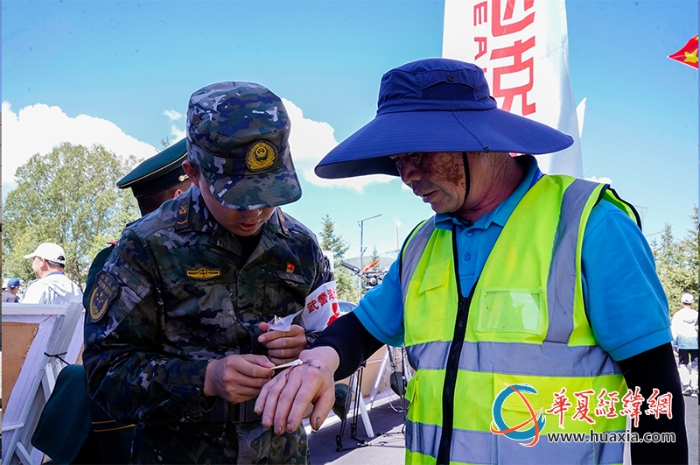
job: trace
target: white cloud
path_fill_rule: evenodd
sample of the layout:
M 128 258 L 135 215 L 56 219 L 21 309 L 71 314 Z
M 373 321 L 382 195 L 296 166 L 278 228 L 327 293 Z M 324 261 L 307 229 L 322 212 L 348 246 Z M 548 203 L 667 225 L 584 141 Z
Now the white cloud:
M 186 137 L 185 129 L 180 129 L 175 123 L 181 120 L 183 116 L 180 112 L 173 110 L 166 110 L 162 113 L 170 120 L 170 133 L 173 137 L 173 142 L 176 142 Z
M 67 116 L 59 107 L 37 104 L 23 108 L 17 113 L 13 112 L 10 103 L 6 101 L 2 103 L 2 183 L 5 187 L 14 186 L 14 176 L 18 167 L 26 163 L 30 157 L 37 153 L 44 154 L 48 153 L 56 146 L 63 142 L 88 146 L 100 144 L 122 158 L 132 154 L 141 158 L 149 157 L 157 153 L 156 148 L 149 144 L 138 140 L 126 134 L 112 122 L 99 118 L 83 115 L 79 115 L 74 118 Z
M 175 142 L 179 141 L 187 136 L 184 130 L 182 130 L 178 129 L 175 125 L 171 125 L 171 135 L 173 136 L 172 141 Z
M 386 183 L 396 178 L 390 176 L 382 175 L 373 175 L 342 179 L 321 179 L 314 173 L 313 168 L 324 156 L 338 144 L 334 137 L 334 130 L 327 122 L 318 122 L 304 117 L 302 110 L 292 102 L 283 98 L 283 102 L 291 121 L 290 147 L 296 168 L 305 180 L 315 185 L 326 187 L 336 187 L 351 188 L 361 193 L 367 185 L 373 183 Z
M 606 177 L 597 177 L 593 176 L 591 177 L 585 178 L 586 180 L 594 182 L 612 185 L 612 181 L 610 178 Z
M 2 105 L 3 154 L 2 167 L 2 184 L 7 188 L 14 185 L 14 175 L 18 167 L 26 163 L 31 156 L 37 153 L 46 154 L 63 141 L 88 146 L 99 144 L 122 157 L 132 154 L 145 159 L 156 154 L 158 150 L 149 144 L 138 140 L 126 134 L 112 122 L 87 115 L 79 115 L 74 118 L 67 116 L 59 107 L 42 104 L 36 104 L 23 108 L 17 113 L 12 111 L 10 102 L 5 101 Z M 301 109 L 289 100 L 282 99 L 292 122 L 290 144 L 295 164 L 300 175 L 305 181 L 322 187 L 347 188 L 362 192 L 369 183 L 389 183 L 394 177 L 383 175 L 375 175 L 333 180 L 322 179 L 315 175 L 313 168 L 337 143 L 334 137 L 334 130 L 330 124 L 305 118 Z M 177 141 L 185 137 L 185 131 L 177 126 L 184 126 L 183 115 L 175 110 L 164 110 L 162 114 L 170 120 L 172 140 Z
M 168 117 L 171 122 L 179 120 L 183 117 L 181 113 L 174 110 L 166 110 L 162 113 L 167 117 Z

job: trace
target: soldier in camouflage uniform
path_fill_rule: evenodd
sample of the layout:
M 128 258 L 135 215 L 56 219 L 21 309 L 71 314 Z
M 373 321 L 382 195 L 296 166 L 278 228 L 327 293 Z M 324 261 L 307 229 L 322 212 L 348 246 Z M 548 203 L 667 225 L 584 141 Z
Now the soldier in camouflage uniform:
M 158 211 L 128 226 L 98 277 L 89 300 L 83 359 L 88 374 L 88 393 L 115 418 L 139 424 L 132 448 L 132 463 L 308 463 L 308 448 L 304 429 L 278 435 L 263 427 L 252 406 L 263 385 L 274 375 L 273 366 L 296 359 L 313 335 L 294 323 L 288 331 L 267 331 L 271 320 L 303 310 L 306 296 L 333 277 L 314 235 L 278 207 L 299 200 L 301 191 L 290 155 L 288 143 L 290 123 L 280 98 L 264 87 L 253 83 L 227 82 L 208 86 L 191 95 L 187 117 L 188 160 L 182 166 L 195 185 L 180 197 L 163 204 Z

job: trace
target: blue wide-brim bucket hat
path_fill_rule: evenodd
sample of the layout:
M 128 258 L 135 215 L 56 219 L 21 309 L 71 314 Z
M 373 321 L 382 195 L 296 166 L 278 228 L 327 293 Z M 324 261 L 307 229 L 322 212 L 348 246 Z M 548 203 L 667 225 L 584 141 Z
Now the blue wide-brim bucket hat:
M 389 157 L 393 155 L 421 152 L 508 152 L 526 154 L 540 154 L 557 152 L 573 145 L 573 138 L 555 129 L 527 118 L 498 109 L 495 99 L 490 96 L 488 84 L 481 68 L 472 64 L 450 59 L 434 58 L 412 62 L 391 70 L 382 77 L 376 117 L 329 152 L 315 167 L 315 173 L 322 178 L 342 178 L 373 174 L 399 175 L 395 165 Z

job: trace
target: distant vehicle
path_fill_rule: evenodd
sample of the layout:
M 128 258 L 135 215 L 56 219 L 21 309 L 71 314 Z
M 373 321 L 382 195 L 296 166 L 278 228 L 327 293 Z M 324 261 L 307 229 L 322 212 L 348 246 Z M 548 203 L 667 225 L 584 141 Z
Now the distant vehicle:
M 339 309 L 341 314 L 345 314 L 351 312 L 355 309 L 357 305 L 354 303 L 347 301 L 338 301 Z
M 341 265 L 348 269 L 354 274 L 362 278 L 364 282 L 366 290 L 368 290 L 381 282 L 387 271 L 369 271 L 379 263 L 378 259 L 362 269 L 345 261 L 341 261 Z

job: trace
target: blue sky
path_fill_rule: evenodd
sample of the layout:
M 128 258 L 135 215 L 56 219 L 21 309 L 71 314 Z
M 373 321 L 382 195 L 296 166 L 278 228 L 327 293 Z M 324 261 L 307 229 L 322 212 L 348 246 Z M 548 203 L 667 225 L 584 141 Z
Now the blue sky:
M 356 178 L 341 185 L 317 185 L 308 173 L 323 154 L 374 117 L 381 74 L 408 61 L 442 55 L 443 1 L 144 1 L 2 1 L 3 198 L 12 185 L 14 169 L 35 152 L 45 153 L 64 139 L 74 143 L 101 143 L 122 156 L 131 153 L 144 157 L 154 154 L 165 137 L 175 140 L 183 135 L 187 100 L 194 91 L 213 82 L 230 80 L 259 82 L 283 98 L 292 119 L 292 153 L 301 176 L 304 193 L 301 201 L 283 208 L 318 233 L 323 215 L 330 215 L 343 238 L 352 246 L 347 256 L 358 255 L 360 238 L 359 219 L 382 215 L 364 223 L 364 243 L 370 254 L 375 244 L 380 253 L 395 249 L 417 222 L 433 213 L 397 180 Z M 698 202 L 698 71 L 666 58 L 698 33 L 698 4 L 696 0 L 618 1 L 571 0 L 567 2 L 570 71 L 576 104 L 586 97 L 586 110 L 582 141 L 584 178 L 608 178 L 624 198 L 641 207 L 649 240 L 668 222 L 679 236 L 692 226 L 688 217 Z

